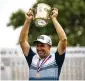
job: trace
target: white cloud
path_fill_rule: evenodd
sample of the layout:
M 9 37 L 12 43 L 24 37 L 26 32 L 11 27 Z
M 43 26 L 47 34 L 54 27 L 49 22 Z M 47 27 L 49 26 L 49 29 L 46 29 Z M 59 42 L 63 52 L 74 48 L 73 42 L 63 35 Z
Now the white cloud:
M 15 46 L 18 40 L 20 31 L 21 31 L 21 27 L 16 30 L 12 30 L 14 29 L 12 27 L 8 27 L 6 26 L 9 20 L 9 18 L 12 12 L 14 12 L 19 9 L 21 9 L 25 11 L 27 11 L 30 7 L 31 9 L 32 5 L 37 1 L 35 0 L 1 0 L 3 1 L 0 0 L 0 47 L 6 48 L 4 47 L 10 48 Z

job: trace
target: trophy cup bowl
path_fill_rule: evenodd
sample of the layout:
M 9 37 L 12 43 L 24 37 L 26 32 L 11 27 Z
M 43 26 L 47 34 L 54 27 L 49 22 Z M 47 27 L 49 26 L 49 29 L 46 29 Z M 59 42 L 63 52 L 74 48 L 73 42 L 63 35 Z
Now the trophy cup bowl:
M 51 10 L 51 7 L 47 4 L 43 3 L 39 3 L 36 8 L 36 11 L 34 15 L 35 15 L 34 22 L 37 27 L 45 27 L 47 24 L 50 18 L 49 14 Z

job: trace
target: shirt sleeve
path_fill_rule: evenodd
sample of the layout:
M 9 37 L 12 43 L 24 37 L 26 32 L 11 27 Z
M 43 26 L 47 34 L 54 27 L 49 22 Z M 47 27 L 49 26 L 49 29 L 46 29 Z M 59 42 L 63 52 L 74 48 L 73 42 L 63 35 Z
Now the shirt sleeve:
M 56 62 L 58 65 L 58 67 L 62 67 L 62 65 L 64 61 L 65 57 L 65 52 L 61 55 L 59 55 L 58 50 L 55 54 L 55 58 Z
M 30 67 L 32 60 L 32 59 L 35 54 L 31 48 L 30 48 L 28 56 L 25 56 L 26 59 L 29 66 Z

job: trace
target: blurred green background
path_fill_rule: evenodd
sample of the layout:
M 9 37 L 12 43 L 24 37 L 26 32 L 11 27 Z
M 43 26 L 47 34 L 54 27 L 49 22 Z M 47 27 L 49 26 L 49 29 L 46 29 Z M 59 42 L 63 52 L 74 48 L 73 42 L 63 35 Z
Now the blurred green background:
M 85 41 L 84 43 L 85 37 L 85 26 L 84 28 L 85 24 L 85 1 L 83 0 L 37 0 L 37 4 L 36 2 L 33 6 L 34 9 L 38 3 L 45 3 L 49 5 L 53 8 L 55 7 L 59 9 L 59 13 L 57 18 L 59 22 L 65 31 L 67 35 L 68 42 L 68 46 L 85 46 Z M 58 42 L 58 37 L 53 24 L 52 21 L 48 21 L 50 22 L 45 26 L 47 27 L 40 28 L 35 26 L 34 22 L 31 23 L 30 31 L 29 36 L 29 42 L 33 47 L 33 43 L 32 43 L 36 38 L 38 36 L 41 34 L 45 34 L 51 36 L 53 42 L 53 46 L 56 46 Z M 7 25 L 9 27 L 13 26 L 14 29 L 17 29 L 18 27 L 22 27 L 24 23 L 25 19 L 25 12 L 23 10 L 19 9 L 18 11 L 14 12 L 10 15 L 10 17 L 9 21 Z

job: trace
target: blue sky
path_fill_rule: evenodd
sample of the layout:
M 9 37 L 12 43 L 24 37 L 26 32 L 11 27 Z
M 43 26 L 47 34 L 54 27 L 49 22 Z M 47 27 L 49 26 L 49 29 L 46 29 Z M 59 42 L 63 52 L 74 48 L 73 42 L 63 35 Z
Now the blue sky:
M 18 41 L 19 36 L 21 29 L 21 27 L 15 30 L 14 31 L 12 27 L 7 27 L 6 24 L 8 23 L 9 19 L 10 16 L 12 12 L 16 12 L 16 10 L 21 9 L 25 11 L 26 13 L 29 9 L 30 7 L 31 9 L 32 5 L 37 1 L 35 0 L 0 0 L 0 48 L 10 48 L 16 46 L 16 44 Z

